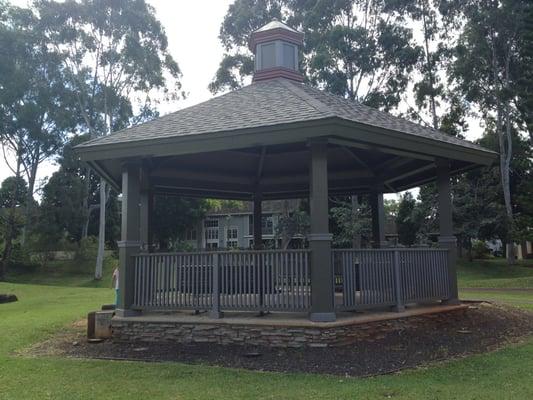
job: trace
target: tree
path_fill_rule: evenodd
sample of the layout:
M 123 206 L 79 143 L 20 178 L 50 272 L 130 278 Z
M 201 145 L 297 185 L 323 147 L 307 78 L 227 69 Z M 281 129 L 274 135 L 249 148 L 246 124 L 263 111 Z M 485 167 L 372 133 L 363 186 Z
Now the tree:
M 13 241 L 18 234 L 23 224 L 24 220 L 20 209 L 25 205 L 27 198 L 27 193 L 28 189 L 25 181 L 19 176 L 5 178 L 0 187 L 0 223 L 1 231 L 4 243 L 4 248 L 0 262 L 0 281 L 4 280 L 7 272 L 7 267 L 11 257 L 13 245 Z
M 423 215 L 417 207 L 417 203 L 410 192 L 407 192 L 401 196 L 398 208 L 398 213 L 396 217 L 396 223 L 398 234 L 398 238 L 400 243 L 406 246 L 411 246 L 417 242 L 417 236 L 421 227 L 421 216 Z
M 371 221 L 371 213 L 370 208 L 365 201 L 358 202 L 354 205 L 352 201 L 353 197 L 348 198 L 339 198 L 329 199 L 333 206 L 329 209 L 331 230 L 333 233 L 333 246 L 338 247 L 350 248 L 351 247 L 360 248 L 363 243 L 370 243 L 372 234 Z
M 210 204 L 208 200 L 188 198 L 174 196 L 156 195 L 154 201 L 154 207 L 152 225 L 155 239 L 158 243 L 161 250 L 166 250 L 170 249 L 173 243 L 182 238 L 183 233 L 188 229 L 192 228 L 199 221 L 200 221 L 208 210 Z
M 24 243 L 26 228 L 32 221 L 31 217 L 34 203 L 33 197 L 38 169 L 42 162 L 55 155 L 62 144 L 65 131 L 75 129 L 77 114 L 74 110 L 73 92 L 66 82 L 61 54 L 51 52 L 39 28 L 38 17 L 32 10 L 15 7 L 8 7 L 3 14 L 2 25 L 0 29 L 0 46 L 5 53 L 0 58 L 0 85 L 3 89 L 0 93 L 0 110 L 3 115 L 0 122 L 4 156 L 11 150 L 16 167 L 5 157 L 7 164 L 16 175 L 19 166 L 28 183 L 25 224 L 21 241 Z
M 77 91 L 76 102 L 83 120 L 83 125 L 92 138 L 110 133 L 129 125 L 135 113 L 133 99 L 138 109 L 143 110 L 150 106 L 154 96 L 162 95 L 163 100 L 176 99 L 181 87 L 179 79 L 181 75 L 178 65 L 168 52 L 166 35 L 152 8 L 143 0 L 70 0 L 63 2 L 43 0 L 36 3 L 48 40 L 59 54 L 65 54 L 65 65 L 71 72 L 68 80 Z M 106 208 L 109 192 L 105 181 L 101 178 L 99 189 L 99 239 L 95 275 L 96 280 L 101 278 L 105 240 Z M 91 172 L 87 171 L 85 184 L 89 189 Z M 91 204 L 86 200 L 86 209 L 91 212 Z
M 525 123 L 526 128 L 529 133 L 531 145 L 533 145 L 533 2 L 528 2 L 522 15 L 522 20 L 519 24 L 519 33 L 520 69 L 522 76 L 519 80 L 517 102 L 517 106 Z
M 513 157 L 513 140 L 512 133 L 516 126 L 517 114 L 513 99 L 517 97 L 520 72 L 517 68 L 520 64 L 520 22 L 527 2 L 523 0 L 472 0 L 462 3 L 461 11 L 466 25 L 461 33 L 456 51 L 457 57 L 452 70 L 452 76 L 458 84 L 458 88 L 464 95 L 467 101 L 475 103 L 482 112 L 485 120 L 494 119 L 499 146 L 500 160 L 500 176 L 509 234 L 505 241 L 508 245 L 507 259 L 509 264 L 515 263 L 511 242 L 515 223 L 511 196 L 511 161 Z

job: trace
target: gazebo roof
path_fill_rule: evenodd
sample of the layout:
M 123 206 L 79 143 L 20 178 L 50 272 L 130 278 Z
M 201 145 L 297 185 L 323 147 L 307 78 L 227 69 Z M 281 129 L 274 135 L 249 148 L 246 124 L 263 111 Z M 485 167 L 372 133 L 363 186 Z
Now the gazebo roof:
M 448 147 L 453 146 L 459 153 L 475 154 L 487 163 L 493 162 L 495 153 L 471 142 L 454 137 L 428 127 L 423 126 L 361 104 L 288 79 L 278 78 L 252 84 L 191 107 L 186 108 L 145 123 L 85 142 L 77 147 L 83 159 L 90 160 L 100 159 L 101 150 L 127 149 L 131 151 L 119 152 L 125 155 L 143 155 L 147 145 L 185 137 L 207 139 L 214 134 L 226 133 L 230 135 L 239 131 L 248 132 L 253 129 L 265 129 L 283 126 L 290 129 L 290 125 L 325 122 L 350 123 L 354 127 L 366 128 L 392 134 L 407 141 L 419 141 L 432 144 L 435 148 L 435 155 L 440 155 L 438 148 L 442 146 Z M 370 143 L 374 142 L 373 134 L 369 131 L 362 136 L 356 135 L 355 128 L 353 136 Z M 290 141 L 290 137 L 284 137 L 279 140 L 285 142 Z M 322 135 L 328 135 L 332 131 L 323 130 Z M 206 148 L 198 148 L 199 153 Z

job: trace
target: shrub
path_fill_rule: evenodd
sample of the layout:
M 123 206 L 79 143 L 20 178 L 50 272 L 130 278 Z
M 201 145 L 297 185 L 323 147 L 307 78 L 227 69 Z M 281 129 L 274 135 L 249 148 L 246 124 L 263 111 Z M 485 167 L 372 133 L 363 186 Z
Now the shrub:
M 491 253 L 490 250 L 487 246 L 484 241 L 479 240 L 475 240 L 472 244 L 472 258 L 475 259 L 488 259 Z
M 10 260 L 9 261 L 9 269 L 18 272 L 28 273 L 33 272 L 39 267 L 40 263 L 35 258 L 31 257 L 30 253 L 21 246 L 20 243 L 15 243 L 13 246 Z
M 76 251 L 75 259 L 79 261 L 95 260 L 97 255 L 98 245 L 98 239 L 93 236 L 88 236 L 80 241 L 78 248 Z

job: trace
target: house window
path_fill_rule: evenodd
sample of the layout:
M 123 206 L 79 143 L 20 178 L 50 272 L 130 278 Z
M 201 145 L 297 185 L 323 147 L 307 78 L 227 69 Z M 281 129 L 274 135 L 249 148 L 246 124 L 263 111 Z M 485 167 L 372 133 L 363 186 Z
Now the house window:
M 262 234 L 265 235 L 271 235 L 274 233 L 273 224 L 273 216 L 271 215 L 263 215 L 262 218 Z
M 274 233 L 273 220 L 273 216 L 270 214 L 266 215 L 262 215 L 262 235 L 273 235 Z M 254 222 L 253 219 L 253 215 L 249 215 L 249 234 L 253 236 L 253 226 Z
M 238 246 L 238 228 L 236 227 L 231 227 L 227 229 L 226 236 L 226 247 L 229 248 L 237 248 Z
M 204 221 L 205 240 L 206 248 L 209 249 L 218 248 L 219 239 L 218 241 L 219 235 L 218 220 L 214 219 L 208 219 Z

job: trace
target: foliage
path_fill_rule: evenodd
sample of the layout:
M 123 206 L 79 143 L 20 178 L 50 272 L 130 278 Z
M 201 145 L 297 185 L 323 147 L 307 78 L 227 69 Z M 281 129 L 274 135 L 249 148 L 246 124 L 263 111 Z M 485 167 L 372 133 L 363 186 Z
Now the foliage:
M 26 181 L 21 177 L 12 176 L 7 178 L 1 183 L 0 188 L 0 208 L 4 209 L 14 207 L 20 207 L 25 205 L 27 198 L 27 192 L 28 190 Z
M 87 237 L 80 240 L 78 249 L 77 249 L 75 258 L 79 261 L 91 261 L 96 259 L 97 249 L 98 245 L 98 241 L 96 237 L 92 236 Z
M 398 213 L 396 219 L 396 223 L 398 234 L 398 239 L 401 244 L 407 246 L 413 246 L 417 241 L 417 236 L 421 228 L 423 214 L 421 213 L 416 201 L 410 192 L 407 192 L 401 196 L 398 208 Z
M 490 253 L 490 249 L 487 246 L 484 241 L 478 240 L 474 240 L 473 244 L 472 245 L 472 258 L 475 259 L 484 259 L 489 258 Z
M 275 230 L 275 239 L 281 239 L 284 248 L 288 246 L 292 238 L 298 235 L 306 236 L 310 228 L 310 223 L 309 214 L 305 211 L 301 209 L 299 209 L 286 213 L 280 216 Z
M 172 243 L 178 241 L 180 237 L 188 228 L 192 228 L 205 214 L 208 210 L 209 203 L 205 200 L 173 196 L 157 195 L 154 200 L 154 206 L 152 227 L 155 239 L 158 243 L 161 250 L 169 249 Z
M 370 243 L 372 234 L 371 223 L 371 213 L 370 208 L 366 202 L 361 202 L 354 208 L 351 203 L 346 200 L 340 199 L 330 209 L 330 216 L 333 235 L 333 246 L 341 248 L 352 248 L 354 243 L 355 238 L 361 237 L 361 243 Z

